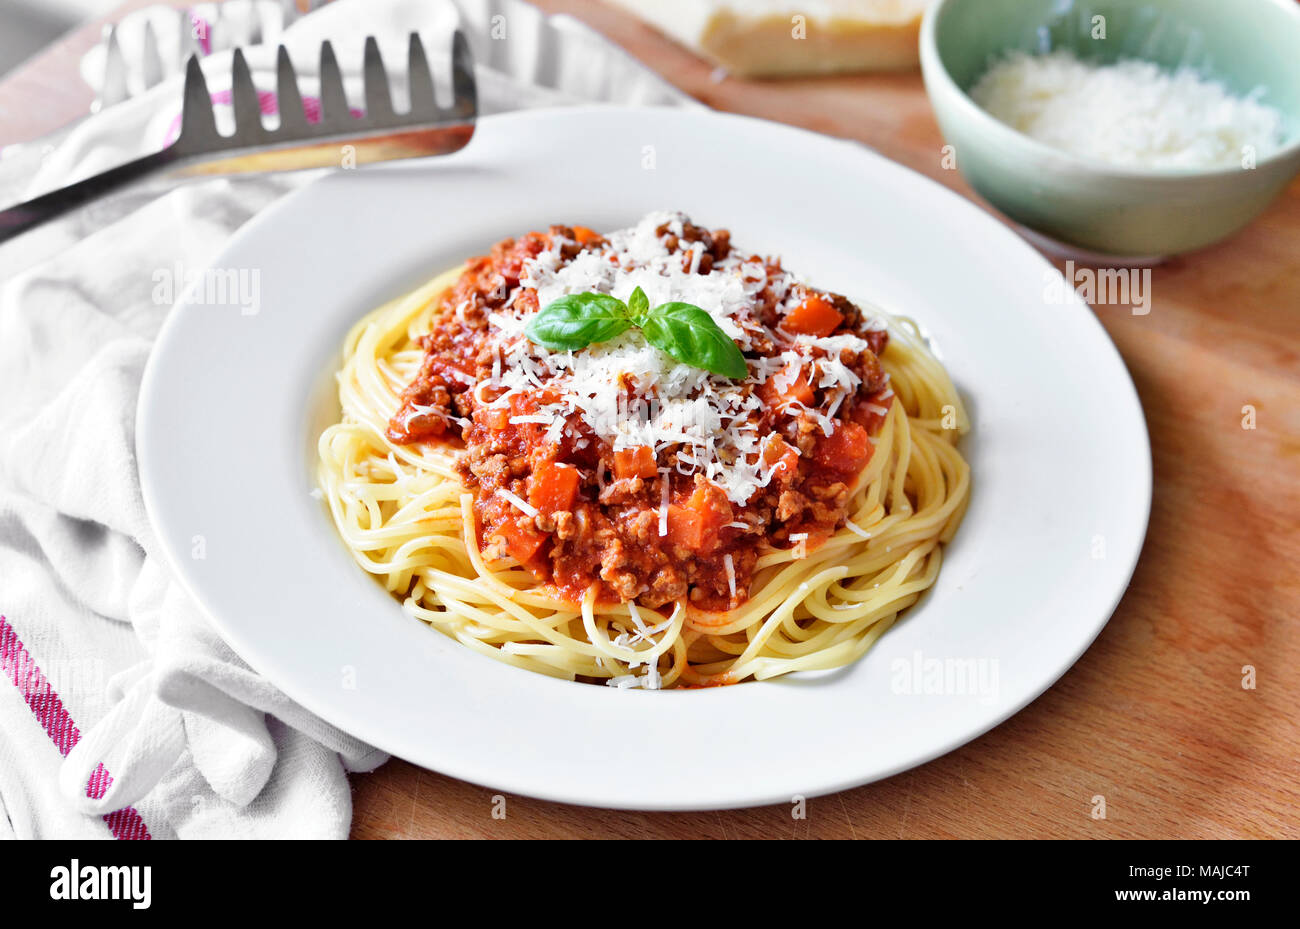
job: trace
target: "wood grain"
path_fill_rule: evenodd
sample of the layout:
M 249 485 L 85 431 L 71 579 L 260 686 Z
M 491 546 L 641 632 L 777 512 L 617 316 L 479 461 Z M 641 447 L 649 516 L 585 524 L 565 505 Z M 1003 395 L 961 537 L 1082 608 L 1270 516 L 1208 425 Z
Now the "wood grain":
M 1129 591 L 1095 644 L 1053 688 L 1002 726 L 942 758 L 888 780 L 808 802 L 806 819 L 795 819 L 790 805 L 726 812 L 645 814 L 572 807 L 509 796 L 503 820 L 491 791 L 394 760 L 372 774 L 353 776 L 354 838 L 500 837 L 934 838 L 947 837 L 1300 837 L 1300 645 L 1295 628 L 1300 615 L 1300 187 L 1297 182 L 1264 216 L 1230 241 L 1153 268 L 1151 313 L 1135 316 L 1127 307 L 1099 306 L 1095 310 L 1134 374 L 1154 445 L 1155 495 L 1146 545 Z M 621 11 L 579 0 L 539 0 L 546 11 L 570 13 L 588 23 L 696 98 L 718 109 L 775 120 L 862 142 L 976 201 L 959 174 L 941 167 L 942 140 L 917 74 L 770 81 L 714 80 L 712 68 Z M 47 130 L 73 116 L 58 88 L 74 80 L 69 63 L 76 36 L 65 49 L 35 61 L 0 86 L 6 132 Z M 1257 688 L 1243 689 L 1243 666 L 1256 668 Z M 21 121 L 13 125 L 15 86 L 22 88 Z M 1093 818 L 1093 797 L 1105 797 L 1106 819 Z M 1256 429 L 1242 428 L 1244 406 L 1255 409 Z
M 508 796 L 505 820 L 493 819 L 493 792 L 396 761 L 354 782 L 355 838 L 507 837 L 924 838 L 963 837 L 1300 837 L 1300 728 L 1295 711 L 1300 651 L 1293 625 L 1300 609 L 1300 182 L 1267 214 L 1230 242 L 1153 268 L 1151 313 L 1135 316 L 1128 307 L 1101 306 L 1096 311 L 1134 374 L 1154 445 L 1155 494 L 1148 540 L 1128 594 L 1095 644 L 1063 679 L 1025 710 L 984 737 L 936 761 L 882 782 L 808 802 L 806 820 L 793 819 L 791 805 L 709 813 L 653 814 L 587 809 Z M 619 10 L 575 0 L 539 0 L 538 7 L 579 17 L 707 105 L 857 140 L 979 202 L 960 176 L 941 165 L 942 139 L 917 74 L 768 81 L 714 80 L 712 68 Z M 1257 690 L 1242 689 L 1243 665 L 1257 668 Z M 1257 429 L 1242 429 L 1243 405 L 1257 408 Z M 1106 819 L 1093 819 L 1093 796 L 1105 796 Z

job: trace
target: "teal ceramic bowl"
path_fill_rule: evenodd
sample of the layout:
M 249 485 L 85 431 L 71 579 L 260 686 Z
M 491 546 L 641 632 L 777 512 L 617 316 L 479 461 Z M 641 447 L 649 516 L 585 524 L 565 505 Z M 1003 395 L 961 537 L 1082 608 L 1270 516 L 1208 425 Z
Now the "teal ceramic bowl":
M 1196 249 L 1230 236 L 1254 219 L 1300 172 L 1300 4 L 1290 0 L 939 0 L 928 11 L 921 30 L 921 60 L 927 92 L 960 171 L 983 197 L 1013 220 L 1058 242 L 1084 250 L 1114 256 L 1164 256 Z M 1065 48 L 1085 59 L 1106 63 L 1136 57 L 1172 70 L 1186 65 L 1242 95 L 1262 87 L 1260 101 L 1282 111 L 1286 136 L 1284 147 L 1248 168 L 1201 170 L 1128 168 L 1071 155 L 1032 139 L 990 116 L 967 93 L 989 66 L 1011 50 L 1041 53 Z M 1104 17 L 1106 39 L 1093 38 L 1097 15 Z

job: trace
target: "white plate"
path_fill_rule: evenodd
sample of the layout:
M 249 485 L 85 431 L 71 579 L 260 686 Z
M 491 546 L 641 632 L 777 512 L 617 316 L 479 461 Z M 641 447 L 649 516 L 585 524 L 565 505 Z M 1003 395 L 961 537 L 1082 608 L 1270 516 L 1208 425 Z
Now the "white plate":
M 791 801 L 883 778 L 945 753 L 996 725 L 1040 694 L 1073 664 L 1100 631 L 1126 588 L 1144 537 L 1152 490 L 1149 446 L 1140 405 L 1123 362 L 1087 306 L 1074 297 L 1046 299 L 1052 267 L 1010 231 L 959 196 L 856 145 L 766 122 L 705 112 L 581 107 L 485 118 L 471 147 L 449 158 L 336 174 L 305 188 L 245 227 L 213 267 L 257 273 L 259 311 L 251 315 L 231 299 L 181 306 L 168 318 L 147 370 L 139 408 L 138 451 L 147 509 L 175 571 L 239 655 L 300 703 L 347 731 L 412 762 L 504 791 L 579 804 L 646 809 L 706 809 Z M 643 692 L 556 681 L 484 658 L 413 619 L 351 560 L 313 489 L 315 437 L 338 416 L 332 377 L 345 331 L 366 311 L 503 238 L 558 222 L 617 229 L 660 207 L 682 209 L 704 225 L 729 227 L 741 247 L 783 256 L 786 266 L 823 288 L 874 301 L 923 323 L 969 404 L 975 430 L 963 446 L 973 470 L 973 500 L 934 589 L 858 663 L 838 672 L 696 691 Z

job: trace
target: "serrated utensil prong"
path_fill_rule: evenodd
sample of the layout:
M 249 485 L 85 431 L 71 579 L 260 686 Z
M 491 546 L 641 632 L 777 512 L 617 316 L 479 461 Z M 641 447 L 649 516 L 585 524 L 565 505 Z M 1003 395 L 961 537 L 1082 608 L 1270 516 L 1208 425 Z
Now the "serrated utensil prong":
M 280 120 L 277 132 L 281 135 L 304 132 L 308 126 L 300 92 L 290 56 L 285 46 L 279 45 L 277 53 L 277 106 Z
M 320 102 L 321 114 L 320 126 L 341 131 L 345 128 L 351 119 L 351 115 L 341 72 L 331 43 L 327 40 L 321 44 L 319 63 Z
M 231 102 L 235 124 L 235 135 L 242 142 L 249 144 L 255 143 L 262 132 L 262 118 L 260 102 L 247 62 L 241 49 L 236 48 L 233 53 L 232 64 Z
M 319 79 L 323 119 L 315 124 L 307 121 L 296 74 L 286 48 L 278 48 L 276 71 L 280 126 L 272 133 L 264 127 L 256 88 L 242 51 L 232 53 L 231 98 L 236 130 L 228 136 L 220 135 L 199 54 L 193 54 L 186 60 L 181 125 L 177 140 L 162 150 L 0 211 L 0 242 L 113 189 L 161 172 L 177 177 L 300 170 L 447 154 L 465 148 L 474 134 L 477 106 L 472 59 L 466 38 L 457 31 L 451 44 L 453 102 L 447 107 L 438 107 L 434 86 L 419 35 L 411 34 L 408 58 L 412 106 L 400 116 L 393 111 L 391 87 L 376 41 L 367 40 L 363 70 L 366 117 L 358 120 L 351 115 L 341 72 L 330 42 L 321 43 Z
M 421 38 L 418 32 L 410 32 L 408 47 L 408 81 L 410 104 L 406 115 L 413 118 L 434 119 L 438 114 L 434 83 Z
M 184 144 L 187 149 L 197 150 L 219 144 L 221 137 L 217 130 L 214 111 L 204 75 L 197 56 L 191 56 L 187 63 L 183 92 L 182 121 L 178 144 Z
M 394 113 L 388 78 L 377 41 L 374 36 L 368 36 L 365 41 L 363 71 L 365 111 L 365 118 L 368 124 L 378 126 L 391 124 Z
M 472 118 L 477 111 L 477 96 L 472 54 L 466 36 L 458 29 L 453 36 L 452 57 L 452 85 L 454 101 L 450 116 L 462 118 Z

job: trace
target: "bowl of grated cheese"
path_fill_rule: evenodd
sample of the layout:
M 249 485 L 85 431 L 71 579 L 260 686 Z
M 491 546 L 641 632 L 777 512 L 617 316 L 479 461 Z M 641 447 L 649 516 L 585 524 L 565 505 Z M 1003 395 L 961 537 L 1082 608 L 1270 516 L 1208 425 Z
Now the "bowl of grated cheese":
M 1165 256 L 1201 248 L 1234 234 L 1261 213 L 1300 172 L 1300 4 L 1292 0 L 952 0 L 936 0 L 922 24 L 921 57 L 926 88 L 946 140 L 945 166 L 958 168 L 978 193 L 1009 218 L 1056 243 L 1105 256 Z

